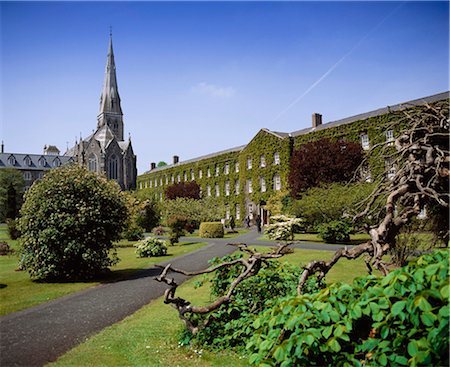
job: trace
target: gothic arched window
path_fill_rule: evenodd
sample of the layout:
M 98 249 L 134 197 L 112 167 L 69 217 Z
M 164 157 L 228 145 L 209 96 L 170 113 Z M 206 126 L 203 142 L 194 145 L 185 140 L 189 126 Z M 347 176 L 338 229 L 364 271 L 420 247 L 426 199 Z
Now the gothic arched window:
M 88 167 L 89 171 L 97 172 L 97 156 L 96 158 L 95 154 L 91 153 L 89 156 L 88 161 Z
M 112 179 L 117 179 L 118 177 L 118 160 L 116 156 L 114 155 L 112 155 L 109 161 L 109 178 Z

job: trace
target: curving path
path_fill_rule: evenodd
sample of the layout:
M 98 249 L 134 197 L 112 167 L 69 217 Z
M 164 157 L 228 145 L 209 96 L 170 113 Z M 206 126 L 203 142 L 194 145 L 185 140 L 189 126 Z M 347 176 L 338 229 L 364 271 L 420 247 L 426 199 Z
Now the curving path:
M 113 324 L 125 318 L 153 300 L 163 295 L 167 285 L 154 281 L 154 277 L 160 274 L 161 268 L 149 268 L 137 272 L 132 278 L 114 283 L 104 284 L 48 302 L 44 304 L 8 315 L 0 318 L 0 363 L 1 367 L 24 366 L 41 366 L 56 359 L 69 350 L 104 328 Z M 232 240 L 210 240 L 207 246 L 191 253 L 184 255 L 170 261 L 174 266 L 190 271 L 206 269 L 208 260 L 216 256 L 220 257 L 235 251 L 235 247 L 225 245 L 229 242 L 244 242 L 250 245 L 270 245 L 274 242 L 256 240 L 260 235 L 254 231 L 250 232 Z M 313 244 L 294 245 L 294 247 L 315 249 L 336 250 L 336 246 Z M 180 283 L 188 278 L 176 273 L 174 276 Z M 201 239 L 189 238 L 183 240 L 194 242 Z

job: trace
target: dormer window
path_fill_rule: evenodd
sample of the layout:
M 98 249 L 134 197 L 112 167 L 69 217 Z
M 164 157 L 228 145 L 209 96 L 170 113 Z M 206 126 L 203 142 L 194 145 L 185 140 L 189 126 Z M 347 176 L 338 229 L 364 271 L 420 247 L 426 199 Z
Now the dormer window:
M 30 166 L 32 165 L 32 161 L 30 157 L 28 156 L 27 155 L 24 159 L 24 163 L 26 166 Z
M 60 162 L 59 158 L 55 158 L 52 163 L 53 167 L 59 167 L 61 164 L 61 160 Z
M 48 164 L 47 163 L 44 157 L 41 157 L 38 162 L 38 163 L 40 167 L 44 167 Z
M 8 164 L 14 166 L 16 165 L 16 158 L 12 155 L 10 156 L 9 156 L 8 160 Z

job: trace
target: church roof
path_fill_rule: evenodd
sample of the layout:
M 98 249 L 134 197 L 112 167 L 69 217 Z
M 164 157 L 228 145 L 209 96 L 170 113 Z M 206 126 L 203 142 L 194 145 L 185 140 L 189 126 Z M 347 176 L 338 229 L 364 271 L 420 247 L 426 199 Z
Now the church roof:
M 98 141 L 100 145 L 102 150 L 105 151 L 106 149 L 112 141 L 116 139 L 114 134 L 108 125 L 104 125 L 101 127 L 94 133 L 93 138 Z

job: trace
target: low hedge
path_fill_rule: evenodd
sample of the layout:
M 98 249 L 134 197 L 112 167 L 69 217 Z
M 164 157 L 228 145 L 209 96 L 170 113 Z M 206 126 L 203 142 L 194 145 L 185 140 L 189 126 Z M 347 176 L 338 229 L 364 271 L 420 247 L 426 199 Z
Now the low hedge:
M 199 232 L 199 236 L 202 238 L 223 238 L 224 236 L 224 228 L 221 222 L 202 222 L 200 225 Z

